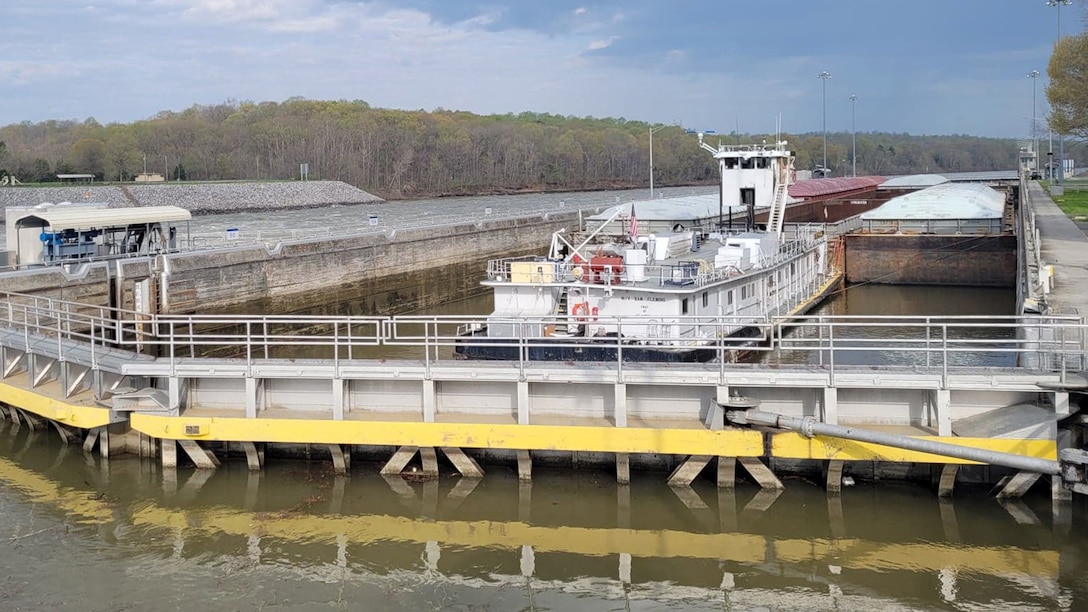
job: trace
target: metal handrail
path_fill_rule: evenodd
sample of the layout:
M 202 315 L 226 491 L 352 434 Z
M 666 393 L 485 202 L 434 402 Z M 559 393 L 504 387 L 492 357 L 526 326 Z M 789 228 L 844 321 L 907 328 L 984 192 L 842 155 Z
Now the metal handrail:
M 562 315 L 502 318 L 452 315 L 406 315 L 389 317 L 185 315 L 154 315 L 32 296 L 3 293 L 6 327 L 18 330 L 28 351 L 34 338 L 45 337 L 55 341 L 62 358 L 67 350 L 64 340 L 92 345 L 92 360 L 98 347 L 156 353 L 171 362 L 215 353 L 252 362 L 283 356 L 282 348 L 311 349 L 321 358 L 358 360 L 361 348 L 386 346 L 419 347 L 428 367 L 456 347 L 482 340 L 495 347 L 517 347 L 521 372 L 529 365 L 527 349 L 557 343 L 576 348 L 596 347 L 615 348 L 617 355 L 616 369 L 622 369 L 623 353 L 633 348 L 672 349 L 706 348 L 717 352 L 723 374 L 728 351 L 762 352 L 781 360 L 785 354 L 807 355 L 805 363 L 834 370 L 850 355 L 894 352 L 905 355 L 909 366 L 947 371 L 962 366 L 968 356 L 1005 355 L 1035 355 L 1038 369 L 1063 372 L 1085 368 L 1087 328 L 1084 318 L 1073 316 L 968 316 L 946 317 L 842 316 L 751 317 L 692 315 L 663 318 L 640 316 L 587 318 Z M 493 324 L 506 323 L 519 333 L 507 338 L 466 336 L 466 330 L 483 330 L 489 321 Z M 617 336 L 555 336 L 555 330 L 581 328 L 616 331 Z M 634 341 L 631 330 L 653 330 L 653 341 Z M 742 327 L 755 331 L 751 336 L 729 336 L 728 332 Z M 870 338 L 861 334 L 882 329 L 896 332 Z

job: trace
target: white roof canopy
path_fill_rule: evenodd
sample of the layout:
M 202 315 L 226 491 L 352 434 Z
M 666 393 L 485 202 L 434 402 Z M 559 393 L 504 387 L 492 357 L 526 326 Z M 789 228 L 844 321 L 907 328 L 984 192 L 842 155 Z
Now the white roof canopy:
M 187 210 L 174 206 L 157 206 L 155 207 L 140 207 L 107 209 L 83 207 L 59 207 L 36 210 L 30 215 L 18 219 L 18 225 L 30 225 L 27 220 L 36 219 L 44 223 L 53 232 L 69 230 L 83 231 L 87 230 L 181 221 L 191 220 L 191 213 Z

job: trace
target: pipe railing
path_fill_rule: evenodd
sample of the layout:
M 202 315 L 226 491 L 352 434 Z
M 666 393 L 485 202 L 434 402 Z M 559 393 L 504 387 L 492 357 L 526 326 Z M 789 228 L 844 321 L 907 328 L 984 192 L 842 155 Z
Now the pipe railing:
M 1033 355 L 1033 368 L 1061 373 L 1084 370 L 1088 330 L 1083 319 L 1071 316 L 947 317 L 884 317 L 862 316 L 740 317 L 735 316 L 615 317 L 578 316 L 498 317 L 444 315 L 379 317 L 184 315 L 160 316 L 32 296 L 2 294 L 6 326 L 19 332 L 25 349 L 33 350 L 44 337 L 56 342 L 56 351 L 64 360 L 71 342 L 90 344 L 93 360 L 103 347 L 149 353 L 171 360 L 212 356 L 255 360 L 280 358 L 353 360 L 382 358 L 382 347 L 416 347 L 412 358 L 422 358 L 429 365 L 479 346 L 517 349 L 508 353 L 525 368 L 540 347 L 608 349 L 620 369 L 624 360 L 639 360 L 636 351 L 703 352 L 698 360 L 719 362 L 721 371 L 740 354 L 765 353 L 764 361 L 835 369 L 843 365 L 887 365 L 937 370 L 946 375 L 951 368 L 989 366 L 1016 367 L 1025 355 Z M 488 326 L 502 336 L 487 336 Z

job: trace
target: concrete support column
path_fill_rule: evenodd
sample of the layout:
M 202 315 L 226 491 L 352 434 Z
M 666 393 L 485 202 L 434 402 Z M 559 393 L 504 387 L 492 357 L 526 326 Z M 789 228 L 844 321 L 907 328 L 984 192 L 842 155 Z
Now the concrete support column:
M 614 386 L 614 419 L 616 427 L 627 427 L 628 423 L 627 388 L 627 384 L 618 381 Z
M 195 464 L 197 469 L 206 470 L 215 469 L 220 465 L 219 461 L 213 453 L 202 448 L 196 440 L 178 440 L 177 443 Z
M 419 450 L 418 447 L 410 446 L 401 446 L 379 472 L 383 475 L 392 476 L 401 474 L 407 465 Z
M 263 458 L 253 442 L 244 441 L 240 443 L 246 455 L 248 468 L 251 471 L 258 471 L 262 468 Z
M 951 390 L 947 389 L 939 389 L 935 391 L 935 410 L 937 421 L 938 436 L 947 437 L 952 436 L 952 419 L 950 403 Z
M 717 463 L 716 484 L 719 489 L 734 489 L 736 480 L 736 467 L 737 461 L 735 457 L 719 456 Z
M 766 466 L 756 457 L 739 457 L 737 460 L 741 465 L 757 483 L 762 489 L 780 490 L 784 489 L 784 485 L 777 477 L 770 468 Z
M 334 420 L 344 420 L 346 411 L 345 400 L 345 386 L 346 382 L 337 376 L 332 379 L 332 411 Z
M 1070 408 L 1069 393 L 1067 392 L 1059 391 L 1052 394 L 1052 401 L 1054 408 L 1055 414 L 1061 417 L 1071 415 Z
M 938 486 L 938 496 L 944 498 L 948 498 L 952 497 L 955 483 L 958 472 L 960 466 L 956 464 L 945 464 L 941 466 L 940 478 Z
M 162 468 L 176 468 L 178 464 L 177 457 L 177 444 L 176 440 L 170 439 L 162 439 L 160 442 Z
M 630 461 L 629 454 L 625 453 L 616 453 L 616 472 L 617 484 L 626 485 L 630 483 Z
M 107 431 L 109 435 L 103 440 L 108 448 L 109 455 L 116 456 L 120 456 L 129 450 L 127 441 L 128 433 L 131 431 L 126 423 L 115 423 L 107 426 Z M 100 450 L 102 447 L 102 441 L 100 441 Z
M 97 427 L 88 431 L 83 443 L 83 450 L 85 453 L 89 453 L 93 452 L 94 447 L 105 429 L 104 427 Z M 17 422 L 16 410 L 12 409 L 11 414 L 13 420 Z
M 844 468 L 845 462 L 840 460 L 829 460 L 827 468 L 826 487 L 827 493 L 840 493 L 842 488 L 842 473 Z
M 717 404 L 710 406 L 705 423 L 710 430 L 720 430 L 724 428 L 725 424 L 724 413 L 726 408 L 722 407 L 728 405 L 730 398 L 730 391 L 728 386 L 724 385 L 716 385 L 716 400 Z
M 529 404 L 530 404 L 529 393 L 529 383 L 526 381 L 519 381 L 517 384 L 517 420 L 518 424 L 526 425 L 530 423 Z M 520 462 L 520 453 L 519 455 L 519 464 Z
M 167 378 L 167 388 L 168 402 L 169 406 L 176 407 L 180 409 L 184 408 L 182 401 L 182 382 L 180 378 L 176 376 L 171 376 Z
M 822 391 L 821 405 L 823 422 L 836 425 L 838 424 L 837 395 L 838 388 L 834 387 L 825 387 Z
M 531 482 L 532 478 L 532 461 L 530 453 L 528 450 L 517 450 L 518 472 L 519 480 L 523 482 Z
M 484 472 L 477 462 L 460 448 L 456 447 L 441 447 L 442 451 L 458 471 L 462 477 L 475 479 L 484 477 Z
M 245 391 L 246 403 L 245 410 L 246 418 L 257 418 L 258 408 L 258 397 L 260 382 L 257 378 L 247 376 L 245 379 Z
M 343 448 L 338 444 L 329 444 L 328 447 L 330 451 L 334 469 L 334 474 L 339 475 L 346 475 L 348 472 L 348 461 L 346 458 Z
M 435 422 L 437 409 L 436 406 L 436 382 L 432 379 L 426 379 L 422 381 L 423 422 L 431 423 Z
M 439 474 L 437 458 L 435 447 L 421 447 L 419 451 L 421 459 L 422 471 L 422 476 L 429 478 L 437 478 Z
M 686 458 L 671 474 L 668 479 L 668 484 L 673 487 L 680 486 L 689 486 L 711 460 L 712 456 L 693 455 Z

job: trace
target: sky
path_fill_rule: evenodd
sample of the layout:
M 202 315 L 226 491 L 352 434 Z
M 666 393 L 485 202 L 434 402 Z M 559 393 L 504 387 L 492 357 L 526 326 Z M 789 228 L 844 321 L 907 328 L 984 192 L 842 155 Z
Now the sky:
M 740 133 L 815 132 L 871 131 L 1029 138 L 1033 113 L 1044 132 L 1046 67 L 1060 25 L 1065 36 L 1085 31 L 1085 0 L 1058 9 L 1041 0 L 626 0 L 622 1 L 516 0 L 3 0 L 0 11 L 0 124 L 70 119 L 128 123 L 164 112 L 231 101 L 362 100 L 380 108 L 464 110 L 480 114 L 542 112 L 576 116 L 615 117 L 726 133 L 739 129 Z

